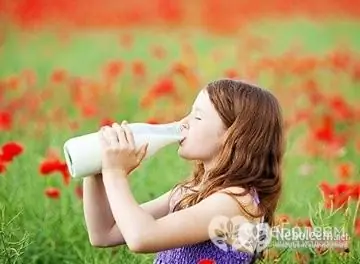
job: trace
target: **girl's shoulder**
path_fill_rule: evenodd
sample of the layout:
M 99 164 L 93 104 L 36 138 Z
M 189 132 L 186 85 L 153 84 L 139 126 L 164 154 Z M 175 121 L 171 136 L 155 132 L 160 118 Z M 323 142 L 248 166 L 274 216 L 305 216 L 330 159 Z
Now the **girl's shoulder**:
M 246 195 L 246 189 L 241 187 L 235 186 L 232 187 L 227 187 L 218 192 L 220 192 L 228 194 L 240 204 L 241 204 L 242 208 L 241 207 L 239 208 L 242 213 L 244 213 L 244 208 L 248 211 L 253 214 L 259 214 L 259 206 L 258 206 L 260 202 L 256 189 L 253 188 L 252 187 Z M 252 218 L 251 218 L 251 220 L 256 220 Z M 244 192 L 244 195 L 240 195 L 243 194 Z

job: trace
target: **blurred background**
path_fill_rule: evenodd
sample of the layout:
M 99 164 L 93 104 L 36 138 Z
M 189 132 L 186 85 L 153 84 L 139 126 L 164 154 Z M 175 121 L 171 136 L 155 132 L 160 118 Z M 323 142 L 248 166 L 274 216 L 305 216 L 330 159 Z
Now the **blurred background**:
M 283 168 L 284 190 L 277 213 L 278 225 L 306 227 L 344 227 L 350 236 L 347 249 L 307 248 L 296 249 L 268 248 L 264 263 L 357 263 L 359 256 L 360 219 L 358 215 L 360 188 L 359 164 L 360 141 L 359 131 L 360 109 L 360 6 L 356 0 L 287 1 L 283 0 L 252 1 L 188 0 L 79 1 L 61 0 L 0 0 L 0 247 L 0 263 L 152 263 L 154 254 L 133 254 L 124 246 L 105 249 L 92 248 L 88 240 L 82 210 L 82 181 L 69 176 L 61 149 L 68 138 L 98 130 L 100 126 L 125 119 L 131 122 L 164 123 L 178 119 L 187 114 L 196 95 L 209 81 L 223 77 L 248 80 L 272 91 L 281 103 L 286 123 L 287 148 Z M 144 163 L 130 178 L 132 189 L 139 203 L 152 199 L 167 191 L 191 172 L 191 164 L 177 157 L 176 146 L 169 146 Z

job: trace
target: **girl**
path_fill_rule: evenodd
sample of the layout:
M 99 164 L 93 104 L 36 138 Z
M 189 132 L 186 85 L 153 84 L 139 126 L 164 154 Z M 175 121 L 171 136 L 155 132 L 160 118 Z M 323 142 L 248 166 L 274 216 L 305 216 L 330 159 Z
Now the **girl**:
M 204 258 L 218 264 L 249 263 L 255 260 L 258 254 L 240 247 L 235 247 L 232 240 L 227 240 L 226 247 L 221 247 L 212 241 L 219 241 L 209 235 L 215 232 L 212 228 L 215 220 L 228 219 L 238 216 L 253 224 L 264 222 L 274 226 L 274 217 L 281 191 L 281 166 L 283 155 L 283 126 L 282 115 L 278 100 L 268 91 L 243 81 L 223 79 L 211 82 L 199 92 L 193 105 L 191 113 L 181 120 L 183 140 L 179 144 L 178 155 L 185 159 L 195 161 L 195 168 L 190 178 L 177 184 L 173 188 L 154 200 L 138 205 L 129 187 L 128 177 L 133 170 L 138 167 L 146 153 L 147 144 L 135 151 L 133 136 L 126 123 L 103 127 L 100 134 L 103 148 L 103 168 L 101 174 L 84 179 L 84 214 L 90 242 L 93 246 L 104 247 L 126 244 L 131 251 L 142 253 L 158 252 L 153 263 L 160 264 L 174 263 L 179 264 L 201 263 Z M 233 230 L 222 230 L 226 235 Z

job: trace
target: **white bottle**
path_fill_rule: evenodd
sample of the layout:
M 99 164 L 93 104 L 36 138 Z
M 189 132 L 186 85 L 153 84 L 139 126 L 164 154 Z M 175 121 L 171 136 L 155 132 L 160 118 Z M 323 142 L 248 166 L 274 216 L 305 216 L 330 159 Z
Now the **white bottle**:
M 74 178 L 85 177 L 93 175 L 101 172 L 102 166 L 101 147 L 98 132 L 88 134 L 72 138 L 66 141 L 64 145 L 64 151 L 66 163 L 71 176 Z M 174 123 L 162 124 L 132 123 L 128 124 L 128 126 L 131 130 L 134 136 L 135 146 L 138 149 L 147 142 L 149 143 L 145 159 L 151 156 L 164 147 L 170 144 L 178 142 L 182 139 L 180 128 L 181 127 L 179 122 L 172 122 Z

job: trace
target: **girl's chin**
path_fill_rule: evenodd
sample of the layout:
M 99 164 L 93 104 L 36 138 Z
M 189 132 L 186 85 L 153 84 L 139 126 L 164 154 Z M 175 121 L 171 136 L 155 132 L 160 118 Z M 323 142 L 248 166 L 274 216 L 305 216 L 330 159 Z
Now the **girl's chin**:
M 189 153 L 186 153 L 186 151 L 184 151 L 183 147 L 180 146 L 178 150 L 178 153 L 179 157 L 183 158 L 183 159 L 191 161 L 193 160 L 197 160 L 198 159 Z

